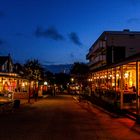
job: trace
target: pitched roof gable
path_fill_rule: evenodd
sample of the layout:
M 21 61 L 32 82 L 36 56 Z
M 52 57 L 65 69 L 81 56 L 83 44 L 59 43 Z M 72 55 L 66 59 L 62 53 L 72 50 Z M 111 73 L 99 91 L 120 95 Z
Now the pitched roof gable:
M 9 56 L 0 56 L 0 66 L 4 64 L 9 58 Z

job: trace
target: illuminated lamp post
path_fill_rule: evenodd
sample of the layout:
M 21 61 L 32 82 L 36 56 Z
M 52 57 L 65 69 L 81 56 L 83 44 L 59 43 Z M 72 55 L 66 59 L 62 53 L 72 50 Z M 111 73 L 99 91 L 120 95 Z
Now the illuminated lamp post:
M 47 88 L 48 82 L 46 81 L 44 81 L 43 86 L 43 96 L 45 94 L 46 95 Z
M 92 86 L 92 78 L 90 78 L 88 79 L 89 83 L 89 91 L 88 91 L 90 96 L 91 96 Z
M 74 78 L 69 79 L 71 80 L 71 83 L 72 87 L 70 89 L 72 94 L 74 92 L 75 94 L 76 91 L 75 86 L 75 84 L 73 89 Z
M 44 84 L 46 86 L 49 84 L 45 81 Z
M 28 103 L 30 103 L 30 99 L 31 91 L 31 81 L 29 81 L 28 90 Z
M 74 78 L 71 78 L 71 82 L 73 83 L 74 82 Z

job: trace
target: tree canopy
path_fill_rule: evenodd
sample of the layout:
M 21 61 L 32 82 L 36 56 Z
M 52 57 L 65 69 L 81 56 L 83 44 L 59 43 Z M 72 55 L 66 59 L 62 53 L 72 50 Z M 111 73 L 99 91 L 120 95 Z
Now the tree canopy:
M 89 70 L 89 69 L 87 65 L 88 64 L 83 63 L 75 62 L 71 70 L 71 77 L 74 78 L 74 83 L 76 83 L 80 85 L 86 85 L 87 83 L 87 79 L 86 81 L 87 77 L 88 74 Z
M 87 65 L 88 64 L 77 62 L 75 62 L 71 70 L 71 74 L 79 75 L 83 75 L 87 74 L 89 69 Z
M 38 60 L 34 59 L 32 60 L 27 60 L 27 61 L 24 65 L 24 75 L 27 79 L 32 80 L 41 80 L 43 78 L 44 74 L 44 70 L 42 66 L 41 65 Z

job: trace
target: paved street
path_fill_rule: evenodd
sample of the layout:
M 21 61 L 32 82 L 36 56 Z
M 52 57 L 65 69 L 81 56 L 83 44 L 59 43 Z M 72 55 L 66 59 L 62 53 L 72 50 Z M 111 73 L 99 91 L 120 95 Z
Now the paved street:
M 140 139 L 140 125 L 136 124 L 132 119 L 121 117 L 117 117 L 101 110 L 95 106 L 83 101 L 79 102 L 71 96 L 67 95 L 58 95 L 54 97 L 49 97 L 45 99 L 42 99 L 32 104 L 26 104 L 13 112 L 6 112 L 0 114 L 0 140 L 118 140 L 135 140 Z

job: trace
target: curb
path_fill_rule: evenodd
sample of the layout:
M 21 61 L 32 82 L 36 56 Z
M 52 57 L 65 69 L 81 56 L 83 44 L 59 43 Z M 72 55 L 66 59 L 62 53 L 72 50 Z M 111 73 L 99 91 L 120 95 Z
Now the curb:
M 84 104 L 85 103 L 92 106 L 93 107 L 94 107 L 107 114 L 111 116 L 112 117 L 117 118 L 121 116 L 114 113 L 110 112 L 103 108 L 97 105 L 90 102 L 91 101 L 86 100 L 86 103 L 84 100 Z M 79 103 L 83 101 L 81 100 L 80 102 L 79 99 L 77 97 L 73 96 L 73 100 L 74 98 L 78 103 L 79 101 Z
M 42 96 L 42 98 L 38 98 L 36 102 L 34 98 L 29 100 L 31 101 L 29 102 L 28 103 L 28 99 L 19 99 L 21 103 L 19 104 L 21 105 L 34 104 L 34 103 L 42 100 L 48 97 L 50 95 L 44 95 L 46 96 Z

